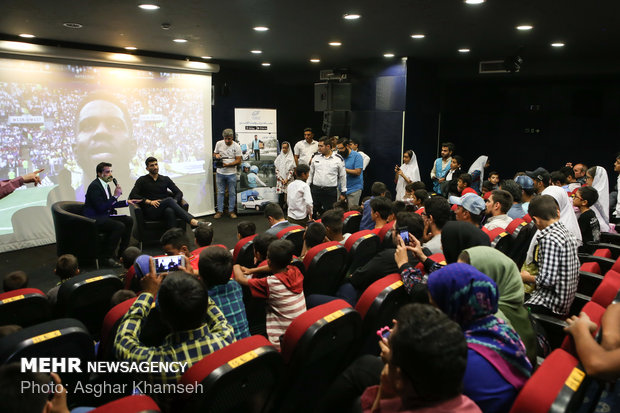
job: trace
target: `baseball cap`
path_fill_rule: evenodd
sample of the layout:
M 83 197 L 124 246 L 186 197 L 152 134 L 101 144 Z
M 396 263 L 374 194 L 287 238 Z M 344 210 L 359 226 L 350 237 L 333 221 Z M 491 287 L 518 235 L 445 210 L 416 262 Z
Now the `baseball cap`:
M 466 210 L 474 214 L 478 215 L 485 211 L 486 207 L 484 200 L 479 196 L 475 194 L 467 193 L 461 197 L 453 196 L 449 196 L 449 202 L 452 204 L 463 206 Z
M 135 275 L 138 280 L 145 276 L 145 275 L 149 273 L 150 269 L 150 255 L 140 255 L 135 259 L 134 265 Z
M 532 171 L 525 171 L 526 175 L 533 179 L 548 183 L 550 179 L 550 175 L 548 171 L 541 167 L 539 167 Z
M 515 178 L 515 182 L 521 186 L 521 188 L 526 189 L 531 189 L 534 187 L 532 178 L 526 175 L 522 175 Z

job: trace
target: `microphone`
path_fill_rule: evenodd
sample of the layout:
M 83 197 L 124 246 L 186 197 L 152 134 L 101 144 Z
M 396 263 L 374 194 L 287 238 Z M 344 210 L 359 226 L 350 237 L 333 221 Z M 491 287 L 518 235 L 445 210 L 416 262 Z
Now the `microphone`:
M 116 178 L 113 178 L 112 180 L 115 186 L 118 186 L 118 180 L 117 182 Z

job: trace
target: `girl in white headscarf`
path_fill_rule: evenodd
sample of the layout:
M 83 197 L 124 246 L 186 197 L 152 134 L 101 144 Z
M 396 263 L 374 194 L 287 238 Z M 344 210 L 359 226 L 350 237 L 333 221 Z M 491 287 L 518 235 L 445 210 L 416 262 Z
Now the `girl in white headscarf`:
M 276 189 L 276 194 L 281 194 L 280 198 L 285 198 L 281 204 L 285 203 L 286 193 L 286 189 L 293 176 L 295 167 L 295 162 L 293 154 L 290 147 L 290 143 L 285 140 L 282 144 L 282 148 L 280 153 L 276 158 L 274 162 L 275 166 L 277 180 Z
M 488 162 L 488 156 L 484 155 L 481 155 L 473 162 L 469 169 L 467 173 L 472 176 L 472 188 L 480 194 L 481 187 L 484 180 L 484 170 Z M 477 170 L 480 173 L 476 173 Z
M 598 201 L 593 205 L 591 207 L 595 214 L 599 222 L 601 232 L 610 232 L 609 219 L 609 189 L 608 176 L 606 170 L 600 166 L 596 166 L 588 169 L 586 173 L 586 184 L 591 186 L 597 190 L 599 197 Z
M 403 155 L 403 163 L 399 168 L 398 164 L 395 168 L 396 197 L 395 200 L 400 201 L 404 201 L 405 191 L 405 186 L 410 183 L 419 181 L 421 180 L 416 154 L 411 150 L 407 150 Z

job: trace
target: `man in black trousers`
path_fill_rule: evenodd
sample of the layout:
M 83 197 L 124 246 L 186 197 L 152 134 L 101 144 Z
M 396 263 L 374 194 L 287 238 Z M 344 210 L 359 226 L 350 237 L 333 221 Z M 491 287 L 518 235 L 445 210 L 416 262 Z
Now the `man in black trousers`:
M 114 192 L 110 191 L 109 183 L 114 180 L 112 173 L 112 164 L 107 162 L 100 162 L 96 167 L 97 178 L 91 182 L 87 189 L 83 211 L 84 216 L 95 219 L 98 231 L 107 235 L 102 256 L 104 265 L 115 267 L 120 267 L 120 263 L 116 259 L 128 246 L 130 240 L 133 223 L 132 218 L 126 215 L 116 215 L 116 208 L 126 207 L 130 204 L 142 201 L 138 200 L 117 201 L 122 193 L 122 187 L 115 182 Z M 116 254 L 117 245 L 119 248 Z

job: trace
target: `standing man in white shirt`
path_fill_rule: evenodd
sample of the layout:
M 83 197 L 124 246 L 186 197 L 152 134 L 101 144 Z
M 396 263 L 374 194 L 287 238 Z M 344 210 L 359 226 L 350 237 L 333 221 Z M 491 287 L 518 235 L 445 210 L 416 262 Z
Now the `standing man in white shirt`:
M 304 131 L 304 140 L 297 142 L 294 147 L 294 156 L 296 165 L 303 164 L 309 165 L 312 157 L 318 150 L 318 142 L 313 139 L 314 135 L 311 128 L 305 128 Z
M 314 203 L 314 209 L 317 214 L 322 214 L 325 210 L 329 210 L 338 199 L 337 189 L 339 185 L 341 189 L 340 200 L 346 199 L 346 195 L 347 190 L 345 164 L 343 159 L 339 154 L 332 152 L 332 139 L 326 136 L 321 138 L 318 144 L 319 155 L 314 156 L 310 164 L 310 170 L 308 182 L 310 183 L 311 192 Z
M 242 153 L 240 145 L 234 141 L 234 133 L 232 129 L 228 128 L 222 132 L 223 139 L 216 143 L 213 156 L 216 160 L 217 169 L 216 170 L 217 192 L 217 210 L 214 218 L 221 218 L 223 214 L 224 199 L 226 188 L 228 187 L 229 200 L 228 209 L 231 218 L 238 218 L 235 213 L 236 195 L 237 167 L 241 162 Z

